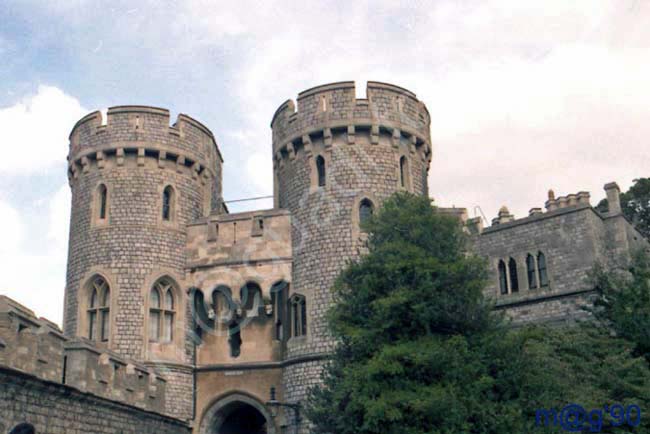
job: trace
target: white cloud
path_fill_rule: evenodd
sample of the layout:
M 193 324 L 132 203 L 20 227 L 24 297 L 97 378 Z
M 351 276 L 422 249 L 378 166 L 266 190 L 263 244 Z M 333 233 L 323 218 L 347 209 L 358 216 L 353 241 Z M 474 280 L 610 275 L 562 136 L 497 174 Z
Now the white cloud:
M 519 216 L 524 216 L 529 208 L 543 204 L 548 188 L 554 188 L 559 195 L 590 189 L 595 203 L 602 195 L 602 184 L 615 179 L 625 189 L 634 177 L 650 175 L 645 143 L 650 136 L 650 127 L 645 127 L 650 111 L 650 89 L 646 84 L 650 71 L 650 27 L 646 26 L 650 5 L 639 1 L 593 0 L 530 2 L 494 0 L 482 2 L 445 0 L 433 3 L 354 2 L 342 8 L 310 4 L 288 9 L 272 2 L 242 2 L 224 14 L 223 7 L 201 1 L 188 1 L 183 17 L 199 24 L 193 30 L 202 44 L 224 44 L 233 33 L 249 43 L 249 50 L 238 52 L 234 86 L 247 115 L 245 130 L 258 139 L 246 150 L 253 155 L 267 155 L 270 144 L 268 122 L 277 105 L 309 86 L 345 79 L 390 81 L 411 89 L 426 103 L 433 117 L 431 130 L 434 147 L 430 190 L 440 205 L 481 206 L 489 218 L 505 203 Z M 271 183 L 271 173 L 256 172 L 255 184 Z M 247 165 L 262 166 L 258 156 Z M 215 25 L 225 20 L 229 25 Z
M 155 60 L 180 58 L 179 53 L 199 53 L 189 68 L 205 70 L 208 77 L 218 64 L 236 100 L 227 99 L 227 109 L 245 116 L 228 131 L 215 131 L 226 160 L 226 171 L 248 175 L 223 179 L 234 195 L 239 191 L 270 193 L 272 184 L 269 121 L 276 107 L 305 88 L 327 82 L 356 79 L 359 88 L 365 80 L 389 81 L 413 90 L 429 107 L 434 155 L 430 180 L 432 194 L 440 205 L 481 206 L 490 219 L 504 203 L 518 216 L 524 216 L 529 208 L 542 205 L 549 187 L 559 195 L 590 189 L 594 204 L 602 195 L 602 184 L 615 179 L 625 189 L 635 177 L 650 176 L 650 154 L 644 149 L 650 136 L 650 87 L 646 86 L 650 71 L 650 25 L 650 3 L 633 0 L 551 0 L 525 3 L 519 0 L 441 0 L 434 2 L 359 1 L 335 4 L 305 2 L 289 7 L 277 1 L 245 0 L 227 5 L 206 0 L 192 0 L 167 8 L 153 1 L 144 2 L 156 20 L 113 0 L 100 22 L 77 1 L 73 10 L 64 2 L 48 3 L 59 20 L 64 18 L 71 29 L 98 29 L 96 36 L 73 41 L 81 57 L 88 41 L 103 41 L 102 51 L 136 40 L 132 58 L 148 59 L 140 54 L 161 51 Z M 0 231 L 0 237 L 8 237 L 1 257 L 13 276 L 2 284 L 39 312 L 60 320 L 69 207 L 67 186 L 43 202 L 50 210 L 42 220 L 26 225 L 21 207 L 3 213 Z M 32 174 L 64 162 L 70 126 L 86 113 L 77 100 L 54 87 L 41 86 L 36 94 L 0 111 L 0 126 L 6 144 L 0 166 L 0 175 Z M 105 31 L 108 20 L 121 28 L 119 33 Z M 187 75 L 182 65 L 175 65 L 175 78 Z M 211 83 L 196 83 L 197 91 Z M 92 51 L 99 43 L 93 42 L 86 49 Z
M 69 203 L 65 197 L 65 193 L 62 188 L 50 200 L 49 213 L 42 214 L 19 210 L 7 202 L 0 201 L 0 261 L 5 271 L 0 287 L 0 294 L 5 295 L 21 303 L 34 311 L 39 316 L 45 317 L 60 324 L 62 319 L 63 296 L 65 283 L 65 269 L 67 253 L 67 236 L 63 239 L 62 234 L 67 232 L 67 213 L 69 216 Z M 43 236 L 43 231 L 48 234 L 47 238 Z M 39 203 L 48 202 L 42 199 Z
M 0 200 L 0 241 L 0 255 L 11 255 L 17 250 L 21 248 L 24 240 L 24 233 L 25 231 L 21 217 L 18 211 L 8 203 Z
M 3 142 L 7 144 L 3 148 L 3 157 L 0 161 L 0 175 L 18 175 L 33 174 L 63 163 L 67 154 L 68 136 L 72 125 L 87 112 L 77 100 L 56 87 L 40 85 L 36 94 L 29 96 L 12 106 L 0 109 L 0 129 L 3 133 Z
M 67 248 L 69 231 L 71 195 L 70 189 L 68 185 L 63 185 L 51 198 L 49 202 L 49 221 L 48 238 L 54 241 L 59 251 L 67 252 Z
M 255 153 L 248 158 L 247 163 L 247 171 L 248 175 L 247 179 L 253 183 L 257 190 L 263 193 L 270 193 L 273 191 L 272 180 L 272 164 L 269 162 L 268 153 L 260 154 L 262 153 Z

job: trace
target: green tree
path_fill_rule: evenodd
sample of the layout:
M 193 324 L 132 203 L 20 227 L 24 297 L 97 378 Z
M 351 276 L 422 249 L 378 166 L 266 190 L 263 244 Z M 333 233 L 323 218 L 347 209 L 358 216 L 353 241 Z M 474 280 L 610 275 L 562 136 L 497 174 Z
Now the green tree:
M 330 313 L 330 327 L 339 344 L 323 376 L 323 385 L 313 388 L 305 410 L 316 434 L 445 434 L 480 433 L 563 432 L 560 427 L 535 428 L 535 410 L 542 408 L 561 408 L 570 401 L 582 404 L 588 409 L 619 401 L 632 402 L 647 409 L 650 373 L 644 360 L 630 355 L 631 344 L 625 340 L 612 337 L 595 326 L 555 329 L 532 327 L 514 330 L 508 328 L 482 296 L 486 281 L 486 262 L 468 252 L 466 239 L 458 220 L 436 213 L 426 198 L 399 193 L 388 199 L 365 227 L 369 234 L 369 254 L 348 265 L 334 285 L 335 303 Z
M 642 250 L 635 252 L 629 265 L 626 269 L 620 269 L 608 270 L 598 264 L 594 269 L 591 276 L 598 295 L 594 305 L 593 311 L 596 317 L 608 324 L 619 335 L 626 338 L 635 343 L 636 347 L 636 353 L 645 357 L 650 361 L 650 257 L 647 252 Z
M 633 184 L 628 191 L 621 194 L 620 199 L 621 206 L 623 213 L 627 219 L 631 221 L 635 227 L 645 238 L 650 239 L 650 178 L 640 178 L 634 180 Z M 598 205 L 597 208 L 602 211 L 607 211 L 608 207 L 607 202 L 604 198 Z

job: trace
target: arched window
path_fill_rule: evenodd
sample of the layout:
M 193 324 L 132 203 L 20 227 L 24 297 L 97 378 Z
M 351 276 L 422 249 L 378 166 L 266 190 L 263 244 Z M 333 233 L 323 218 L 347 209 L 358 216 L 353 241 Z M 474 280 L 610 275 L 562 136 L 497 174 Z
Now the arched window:
M 291 315 L 292 336 L 297 337 L 306 335 L 307 331 L 307 317 L 306 300 L 303 295 L 295 294 L 291 297 L 289 304 Z
M 271 289 L 271 299 L 274 315 L 275 331 L 274 336 L 276 340 L 282 341 L 285 339 L 286 313 L 285 305 L 287 300 L 288 286 L 287 282 L 282 281 L 273 285 Z
M 512 258 L 510 258 L 509 261 L 508 265 L 510 281 L 510 292 L 518 292 L 519 287 L 518 286 L 518 281 L 517 266 L 516 261 Z
M 322 187 L 326 185 L 326 171 L 325 162 L 324 158 L 320 155 L 316 157 L 316 164 L 318 180 L 318 187 Z
M 542 252 L 538 252 L 537 258 L 539 275 L 540 285 L 542 287 L 546 287 L 549 283 L 547 271 L 547 266 L 545 256 Z
M 374 210 L 374 206 L 372 202 L 368 199 L 363 199 L 359 205 L 359 220 L 360 224 L 365 223 L 373 214 Z
M 253 282 L 249 282 L 240 289 L 240 297 L 242 309 L 246 311 L 248 316 L 256 316 L 259 312 L 260 307 L 262 307 L 262 298 L 260 286 Z
M 508 292 L 507 279 L 506 272 L 506 268 L 505 264 L 503 260 L 500 260 L 498 264 L 499 283 L 500 289 L 500 293 L 504 295 L 509 293 Z
M 407 187 L 407 178 L 406 180 L 408 168 L 407 163 L 408 165 L 408 163 L 405 155 L 400 158 L 400 185 L 403 187 Z
M 153 286 L 150 292 L 149 313 L 149 340 L 152 342 L 161 342 L 166 343 L 172 341 L 173 335 L 175 308 L 175 303 L 173 289 L 173 284 L 168 278 L 161 278 Z
M 528 283 L 529 289 L 533 289 L 537 288 L 537 276 L 535 264 L 535 259 L 532 254 L 528 254 L 526 260 L 527 271 Z
M 10 432 L 9 434 L 35 434 L 36 432 L 34 426 L 28 423 L 21 423 L 13 428 Z
M 90 296 L 88 306 L 88 338 L 95 341 L 100 340 L 104 342 L 108 341 L 110 330 L 110 289 L 108 284 L 105 279 L 100 276 L 96 276 L 91 281 L 89 290 Z
M 107 217 L 107 188 L 104 184 L 100 184 L 97 189 L 97 208 L 98 212 L 97 217 L 101 220 L 105 220 Z
M 233 308 L 230 288 L 226 286 L 220 285 L 212 292 L 212 309 L 217 321 L 217 325 L 221 321 L 225 319 L 229 318 L 231 311 Z
M 163 191 L 162 206 L 162 217 L 164 221 L 171 221 L 174 211 L 174 192 L 173 187 L 168 185 Z

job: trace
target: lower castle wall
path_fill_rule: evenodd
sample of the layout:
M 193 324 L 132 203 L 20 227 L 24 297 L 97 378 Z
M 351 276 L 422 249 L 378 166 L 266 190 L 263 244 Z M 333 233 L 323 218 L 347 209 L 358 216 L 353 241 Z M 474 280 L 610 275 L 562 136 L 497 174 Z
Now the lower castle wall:
M 124 434 L 190 434 L 190 429 L 184 422 L 155 413 L 145 411 L 135 407 L 98 397 L 61 384 L 40 379 L 34 376 L 9 368 L 0 366 L 0 433 L 8 432 L 19 424 L 25 422 L 33 425 L 37 433 L 54 434 L 80 434 L 84 433 L 109 434 L 119 433 Z
M 504 309 L 506 317 L 511 320 L 513 326 L 523 326 L 537 323 L 554 324 L 572 322 L 588 318 L 591 314 L 583 308 L 587 306 L 591 307 L 593 303 L 594 292 L 590 291 L 561 297 L 541 300 L 537 301 L 511 305 L 497 306 L 497 310 Z

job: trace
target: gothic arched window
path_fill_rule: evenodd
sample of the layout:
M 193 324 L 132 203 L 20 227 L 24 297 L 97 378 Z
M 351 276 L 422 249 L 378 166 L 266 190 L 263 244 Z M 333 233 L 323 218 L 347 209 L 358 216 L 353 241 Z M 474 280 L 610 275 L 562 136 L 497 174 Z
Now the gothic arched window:
M 518 286 L 518 281 L 517 266 L 516 261 L 512 258 L 510 258 L 509 261 L 508 265 L 510 281 L 510 292 L 518 292 L 519 287 Z
M 88 306 L 88 338 L 92 340 L 105 342 L 108 341 L 110 332 L 110 287 L 104 278 L 100 276 L 96 276 L 91 280 L 89 290 L 90 296 Z
M 173 187 L 168 185 L 163 191 L 162 206 L 162 217 L 164 221 L 169 221 L 173 220 L 174 206 L 174 200 L 175 200 Z
M 359 220 L 360 224 L 365 223 L 373 214 L 374 210 L 374 206 L 372 202 L 368 199 L 363 199 L 359 205 Z
M 150 292 L 149 309 L 149 340 L 152 342 L 162 342 L 167 343 L 172 341 L 173 335 L 175 308 L 173 285 L 172 281 L 166 278 L 161 278 L 153 286 Z
M 499 283 L 500 289 L 500 293 L 504 295 L 509 293 L 508 292 L 507 277 L 506 272 L 506 268 L 505 264 L 503 260 L 500 260 L 498 264 Z
M 307 317 L 306 300 L 304 296 L 299 294 L 294 294 L 290 299 L 289 303 L 291 316 L 291 324 L 292 328 L 291 333 L 292 337 L 297 337 L 306 335 L 307 331 Z
M 537 275 L 535 263 L 535 259 L 532 254 L 528 254 L 526 260 L 528 284 L 529 289 L 533 289 L 537 288 Z
M 537 259 L 539 275 L 540 285 L 542 287 L 546 287 L 549 283 L 547 271 L 547 266 L 545 256 L 542 252 L 538 252 Z
M 326 185 L 326 172 L 325 159 L 320 155 L 316 157 L 316 164 L 318 180 L 318 187 L 322 187 Z

